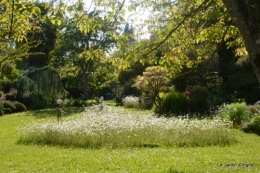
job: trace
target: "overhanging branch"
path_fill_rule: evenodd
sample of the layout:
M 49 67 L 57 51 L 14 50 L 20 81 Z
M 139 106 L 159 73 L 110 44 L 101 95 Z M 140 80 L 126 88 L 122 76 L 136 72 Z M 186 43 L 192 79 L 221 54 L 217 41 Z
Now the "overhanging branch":
M 196 9 L 185 15 L 183 19 L 177 24 L 177 26 L 172 29 L 166 36 L 162 41 L 155 43 L 147 47 L 152 47 L 147 53 L 142 56 L 144 57 L 148 55 L 153 52 L 153 51 L 157 49 L 170 38 L 171 35 L 178 29 L 179 29 L 180 26 L 185 23 L 186 20 L 190 17 L 194 16 L 199 10 L 203 8 L 205 4 L 206 4 L 211 0 L 204 0 Z M 152 46 L 157 45 L 154 47 Z

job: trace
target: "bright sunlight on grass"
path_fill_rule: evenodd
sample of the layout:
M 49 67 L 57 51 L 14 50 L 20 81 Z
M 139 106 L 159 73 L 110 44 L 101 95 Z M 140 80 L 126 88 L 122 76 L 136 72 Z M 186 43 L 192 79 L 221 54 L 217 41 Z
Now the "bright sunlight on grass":
M 48 124 L 53 121 L 53 126 L 58 126 L 55 113 L 55 110 L 40 110 L 42 111 L 26 112 L 8 115 L 0 117 L 0 173 L 30 173 L 34 172 L 41 173 L 74 173 L 78 172 L 83 173 L 113 173 L 117 172 L 146 173 L 174 173 L 178 172 L 185 173 L 234 173 L 260 173 L 260 151 L 259 149 L 260 137 L 254 134 L 247 134 L 235 129 L 231 132 L 238 142 L 232 145 L 220 146 L 221 145 L 198 147 L 165 147 L 159 142 L 159 147 L 125 147 L 112 149 L 107 147 L 96 149 L 72 147 L 64 147 L 49 145 L 30 145 L 16 144 L 20 137 L 20 131 L 21 127 L 27 127 L 33 124 Z M 118 115 L 117 123 L 127 124 L 119 121 L 119 116 L 126 116 L 125 120 L 129 119 L 140 120 L 144 118 L 138 116 L 147 116 L 148 122 L 157 122 L 157 118 L 151 117 L 147 112 L 124 110 L 114 110 Z M 93 115 L 87 110 L 83 115 L 71 107 L 71 111 L 66 109 L 67 115 L 63 115 L 62 122 L 59 126 L 62 127 L 70 121 L 81 119 L 85 121 L 84 117 L 89 118 Z M 109 108 L 95 114 L 99 120 L 103 117 L 106 118 L 105 112 L 114 111 Z M 92 118 L 88 120 L 92 123 Z M 93 123 L 93 128 L 97 125 Z

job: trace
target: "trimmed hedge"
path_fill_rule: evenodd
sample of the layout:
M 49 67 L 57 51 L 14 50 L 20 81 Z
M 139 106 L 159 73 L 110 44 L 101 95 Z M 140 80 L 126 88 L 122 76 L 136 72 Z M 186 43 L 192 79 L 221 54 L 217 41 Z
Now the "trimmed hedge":
M 191 96 L 188 101 L 187 99 L 183 93 L 177 92 L 173 92 L 165 94 L 164 94 L 162 98 L 162 106 L 161 113 L 159 110 L 155 109 L 155 113 L 164 114 L 164 116 L 178 116 L 186 114 L 189 112 L 192 114 L 199 114 L 200 116 L 204 116 L 209 107 L 206 97 L 200 96 Z

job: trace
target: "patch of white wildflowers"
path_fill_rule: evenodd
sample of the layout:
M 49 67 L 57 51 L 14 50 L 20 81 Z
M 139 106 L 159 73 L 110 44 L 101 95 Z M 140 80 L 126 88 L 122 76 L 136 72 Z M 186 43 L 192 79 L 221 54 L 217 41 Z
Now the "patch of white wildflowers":
M 98 106 L 93 106 L 86 109 L 85 112 L 80 115 L 67 118 L 59 124 L 55 122 L 36 122 L 20 129 L 21 133 L 20 142 L 27 143 L 49 144 L 56 145 L 60 145 L 95 148 L 106 147 L 112 148 L 119 147 L 130 147 L 153 146 L 197 146 L 220 145 L 228 145 L 233 143 L 236 141 L 230 129 L 232 123 L 217 119 L 211 120 L 196 120 L 173 118 L 157 118 L 150 113 L 146 113 L 135 111 L 131 111 L 124 109 L 106 106 L 104 107 L 103 112 L 99 110 Z
M 129 108 L 139 108 L 139 101 L 138 103 L 139 97 L 132 96 L 128 96 L 124 98 L 123 99 L 124 107 Z

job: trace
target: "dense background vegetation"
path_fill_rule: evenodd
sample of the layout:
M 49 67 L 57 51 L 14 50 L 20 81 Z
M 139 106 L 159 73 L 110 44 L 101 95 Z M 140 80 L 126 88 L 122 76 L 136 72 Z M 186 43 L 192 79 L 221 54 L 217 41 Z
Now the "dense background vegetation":
M 218 110 L 221 104 L 243 101 L 250 105 L 259 100 L 259 71 L 258 67 L 259 43 L 259 5 L 253 0 L 245 1 L 242 7 L 237 1 L 232 1 L 233 5 L 225 1 L 201 0 L 191 3 L 184 1 L 158 1 L 150 0 L 145 2 L 141 1 L 129 2 L 124 0 L 113 2 L 101 1 L 64 3 L 55 1 L 46 2 L 13 0 L 1 2 L 0 7 L 1 20 L 0 51 L 1 78 L 0 82 L 2 101 L 1 114 L 5 114 L 30 109 L 40 109 L 58 105 L 55 100 L 62 99 L 68 105 L 75 105 L 80 106 L 87 105 L 86 100 L 99 101 L 99 97 L 103 96 L 107 100 L 129 96 L 138 96 L 147 109 L 154 107 L 154 111 L 161 114 L 195 113 L 201 116 L 209 115 L 212 110 Z M 176 95 L 189 91 L 189 99 Z M 230 4 L 234 7 L 234 11 L 229 11 Z M 181 105 L 177 110 L 176 105 Z
M 260 68 L 260 8 L 258 0 L 188 0 L 137 0 L 133 1 L 125 0 L 110 1 L 104 0 L 80 0 L 71 2 L 59 0 L 42 1 L 34 0 L 0 0 L 0 148 L 0 167 L 3 172 L 141 172 L 259 172 L 260 105 L 254 103 L 259 100 Z

